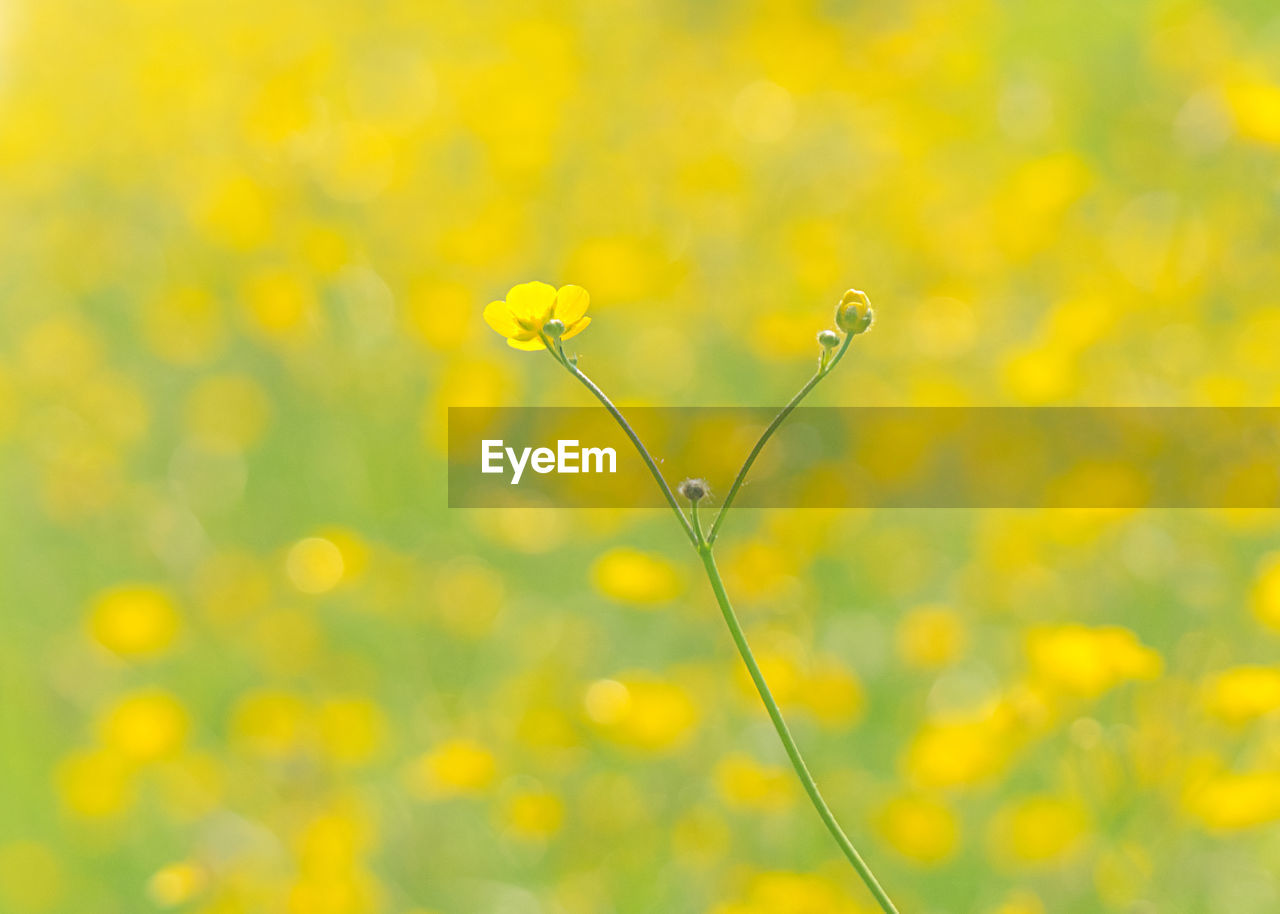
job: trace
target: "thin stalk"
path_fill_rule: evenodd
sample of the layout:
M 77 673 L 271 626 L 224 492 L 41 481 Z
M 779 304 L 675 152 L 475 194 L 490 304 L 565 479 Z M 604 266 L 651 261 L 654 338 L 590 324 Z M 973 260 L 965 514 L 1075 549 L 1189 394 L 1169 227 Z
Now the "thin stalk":
M 714 544 L 729 510 L 750 469 L 767 442 L 782 423 L 818 383 L 835 368 L 846 352 L 853 338 L 853 334 L 846 334 L 836 354 L 828 361 L 824 357 L 815 373 L 789 402 L 782 408 L 762 434 L 753 447 L 738 472 L 714 520 L 706 538 L 708 544 Z
M 822 796 L 806 764 L 759 667 L 728 597 L 713 557 L 709 543 L 704 543 L 698 551 L 712 589 L 742 660 L 749 672 L 793 767 L 809 798 L 828 830 L 885 914 L 898 914 L 897 909 L 856 848 L 844 832 Z
M 691 499 L 690 504 L 690 509 L 692 520 L 692 524 L 696 537 L 696 545 L 699 551 L 710 546 L 706 541 L 699 516 L 698 508 L 700 499 Z
M 581 382 L 602 404 L 626 434 L 645 463 L 664 495 L 669 505 L 678 518 L 691 544 L 698 547 L 698 538 L 652 456 L 621 412 L 595 383 L 588 378 L 563 352 L 558 340 L 554 342 L 543 336 L 543 341 L 547 346 L 548 351 L 567 371 Z
M 750 452 L 715 518 L 709 534 L 704 534 L 696 499 L 691 500 L 689 518 L 684 513 L 649 452 L 620 411 L 596 385 L 564 353 L 558 340 L 551 340 L 544 335 L 542 339 L 550 354 L 601 402 L 625 432 L 651 472 L 699 556 L 712 589 L 740 656 L 747 668 L 791 763 L 805 791 L 824 824 L 885 914 L 898 914 L 897 909 L 853 844 L 844 832 L 820 793 L 761 671 L 727 595 L 712 553 L 712 547 L 726 513 L 752 464 L 776 429 L 821 379 L 832 370 L 848 349 L 852 336 L 848 334 L 834 356 L 823 355 L 817 372 L 778 414 Z

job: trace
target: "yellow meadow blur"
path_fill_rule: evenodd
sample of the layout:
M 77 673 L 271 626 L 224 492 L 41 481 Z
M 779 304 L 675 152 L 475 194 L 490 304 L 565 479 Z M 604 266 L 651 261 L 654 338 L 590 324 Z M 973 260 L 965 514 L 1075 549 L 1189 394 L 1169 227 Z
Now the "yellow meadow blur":
M 1280 148 L 1280 37 L 1274 4 L 1244 0 L 1136 0 L 1132 3 L 824 2 L 573 4 L 14 0 L 0 9 L 0 676 L 6 785 L 0 828 L 0 911 L 31 914 L 167 909 L 213 914 L 648 914 L 866 914 L 872 903 L 815 823 L 721 630 L 721 620 L 669 516 L 607 511 L 451 511 L 444 506 L 448 406 L 589 406 L 584 391 L 546 359 L 512 357 L 558 319 L 572 356 L 623 405 L 781 405 L 812 371 L 831 310 L 852 281 L 876 300 L 876 323 L 813 398 L 812 405 L 1280 405 L 1276 158 Z M 905 911 L 990 914 L 1276 910 L 1280 807 L 1280 519 L 1275 512 L 736 512 L 719 545 L 726 582 L 816 778 Z M 716 484 L 751 443 L 725 437 L 725 466 L 693 469 Z M 864 455 L 905 471 L 909 440 Z M 786 466 L 787 453 L 766 449 L 758 466 Z

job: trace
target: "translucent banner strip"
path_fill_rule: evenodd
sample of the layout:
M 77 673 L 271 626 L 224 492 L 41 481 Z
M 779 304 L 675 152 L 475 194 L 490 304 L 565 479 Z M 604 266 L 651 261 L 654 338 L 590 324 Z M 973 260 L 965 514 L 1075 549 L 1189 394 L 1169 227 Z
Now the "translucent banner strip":
M 752 471 L 737 503 L 744 507 L 1011 508 L 1280 508 L 1280 408 L 1031 408 L 857 407 L 797 409 L 772 439 Z M 459 507 L 658 508 L 665 504 L 644 464 L 609 415 L 597 407 L 574 408 L 450 408 L 449 413 L 449 505 Z M 632 408 L 624 411 L 672 486 L 685 477 L 705 477 L 715 493 L 726 491 L 743 459 L 776 411 L 762 408 Z

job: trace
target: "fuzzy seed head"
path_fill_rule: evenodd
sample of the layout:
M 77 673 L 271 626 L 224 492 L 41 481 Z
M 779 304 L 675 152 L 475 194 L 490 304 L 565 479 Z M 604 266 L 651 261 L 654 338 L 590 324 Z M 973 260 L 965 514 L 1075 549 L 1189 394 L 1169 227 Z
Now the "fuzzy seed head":
M 706 497 L 710 494 L 710 488 L 705 479 L 697 478 L 687 478 L 677 485 L 677 491 L 681 496 L 686 498 L 693 502 L 696 502 Z

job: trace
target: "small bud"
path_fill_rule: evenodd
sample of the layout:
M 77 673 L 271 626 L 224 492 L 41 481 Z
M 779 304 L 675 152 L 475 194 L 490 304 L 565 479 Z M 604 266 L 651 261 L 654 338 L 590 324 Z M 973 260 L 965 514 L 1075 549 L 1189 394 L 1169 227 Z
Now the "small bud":
M 677 485 L 677 493 L 695 503 L 710 494 L 710 488 L 706 480 L 699 478 L 687 478 Z
M 856 335 L 865 332 L 871 325 L 874 317 L 868 296 L 861 291 L 852 289 L 846 292 L 837 306 L 835 314 L 835 320 L 838 327 L 851 335 Z
M 841 305 L 847 306 L 855 303 L 859 303 L 870 308 L 870 301 L 868 296 L 860 290 L 850 289 L 843 294 L 841 301 Z
M 817 340 L 824 349 L 833 349 L 840 343 L 840 337 L 836 332 L 829 329 L 824 329 L 818 333 Z
M 565 324 L 560 320 L 556 318 L 552 318 L 544 323 L 543 328 L 543 332 L 549 337 L 553 339 L 558 339 L 564 332 L 566 328 Z

